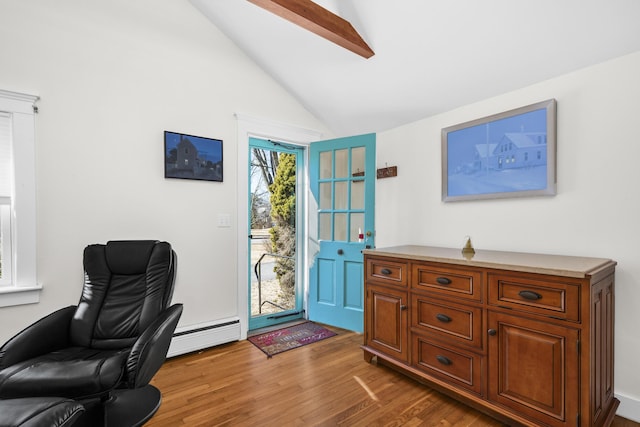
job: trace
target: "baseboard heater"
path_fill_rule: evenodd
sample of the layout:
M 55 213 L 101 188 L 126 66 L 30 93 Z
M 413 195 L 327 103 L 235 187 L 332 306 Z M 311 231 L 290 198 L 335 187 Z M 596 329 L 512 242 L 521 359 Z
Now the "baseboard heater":
M 240 340 L 240 323 L 238 318 L 230 318 L 206 323 L 176 328 L 168 352 L 167 357 L 172 357 L 235 341 Z

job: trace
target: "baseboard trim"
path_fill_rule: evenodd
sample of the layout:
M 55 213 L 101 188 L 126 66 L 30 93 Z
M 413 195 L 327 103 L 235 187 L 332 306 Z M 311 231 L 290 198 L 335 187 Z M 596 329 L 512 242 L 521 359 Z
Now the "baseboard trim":
M 240 323 L 239 318 L 235 317 L 200 324 L 181 327 L 175 330 L 168 352 L 167 357 L 172 357 L 235 341 L 240 340 Z
M 638 423 L 640 423 L 640 400 L 631 397 L 616 393 L 615 395 L 620 401 L 620 405 L 617 411 L 616 415 Z

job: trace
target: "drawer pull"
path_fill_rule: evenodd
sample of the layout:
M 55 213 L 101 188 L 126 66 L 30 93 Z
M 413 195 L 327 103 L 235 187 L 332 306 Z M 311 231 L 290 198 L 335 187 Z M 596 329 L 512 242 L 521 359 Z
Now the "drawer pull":
M 440 313 L 436 315 L 436 319 L 444 323 L 447 323 L 451 321 L 451 319 L 449 316 Z
M 390 269 L 384 268 L 382 268 L 381 271 L 382 274 L 385 275 L 390 275 L 392 273 Z
M 436 277 L 436 282 L 441 285 L 447 285 L 451 284 L 451 280 L 445 277 L 438 277 L 437 279 Z
M 437 355 L 436 358 L 441 364 L 448 366 L 452 364 L 451 360 L 450 359 L 446 357 L 441 355 Z
M 524 290 L 519 292 L 519 296 L 525 299 L 535 301 L 533 300 L 538 300 L 542 298 L 542 295 L 532 291 L 528 291 Z

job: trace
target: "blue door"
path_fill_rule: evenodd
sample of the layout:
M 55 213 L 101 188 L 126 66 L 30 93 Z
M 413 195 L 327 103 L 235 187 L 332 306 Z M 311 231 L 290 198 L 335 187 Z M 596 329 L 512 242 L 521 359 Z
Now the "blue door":
M 313 198 L 310 202 L 310 236 L 312 240 L 315 233 L 317 246 L 310 270 L 308 307 L 310 320 L 359 332 L 363 332 L 364 316 L 363 256 L 361 252 L 365 247 L 374 247 L 375 165 L 375 134 L 363 135 L 313 143 L 310 147 L 310 185 Z M 318 209 L 314 216 L 314 203 Z
M 303 275 L 298 267 L 303 259 L 303 228 L 299 224 L 304 224 L 303 197 L 304 191 L 300 191 L 303 185 L 303 151 L 302 147 L 255 138 L 249 138 L 249 179 L 248 200 L 250 229 L 248 234 L 249 260 L 249 330 L 271 326 L 303 317 Z

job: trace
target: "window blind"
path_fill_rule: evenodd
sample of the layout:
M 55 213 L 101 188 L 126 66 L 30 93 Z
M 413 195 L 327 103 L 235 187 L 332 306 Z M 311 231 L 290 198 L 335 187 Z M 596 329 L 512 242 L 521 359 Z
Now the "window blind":
M 0 204 L 8 203 L 12 195 L 13 179 L 13 163 L 11 137 L 11 115 L 8 113 L 0 112 Z

